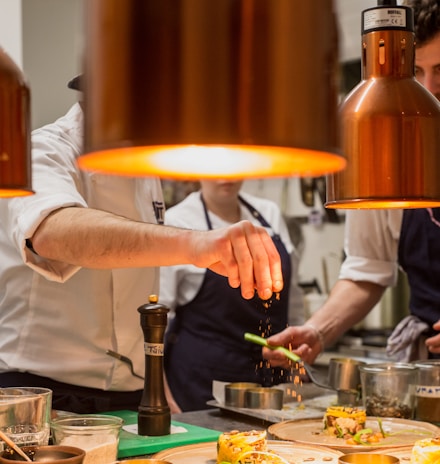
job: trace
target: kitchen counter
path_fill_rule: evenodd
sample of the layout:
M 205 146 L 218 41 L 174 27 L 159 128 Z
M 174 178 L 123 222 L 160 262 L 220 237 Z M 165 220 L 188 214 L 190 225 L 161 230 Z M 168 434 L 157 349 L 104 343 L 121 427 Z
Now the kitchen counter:
M 213 429 L 221 432 L 225 431 L 236 430 L 245 431 L 266 429 L 271 423 L 261 419 L 228 412 L 227 413 L 217 408 L 212 409 L 186 412 L 172 415 L 172 420 L 189 424 Z
M 189 425 L 201 427 L 221 432 L 235 430 L 245 431 L 254 430 L 265 430 L 271 424 L 263 420 L 242 415 L 235 415 L 230 413 L 224 414 L 221 409 L 213 408 L 205 410 L 186 412 L 172 415 L 172 422 L 184 425 Z M 128 455 L 122 454 L 123 457 L 119 456 L 119 461 L 123 461 L 129 459 L 134 459 L 151 458 L 157 451 L 149 453 L 137 453 Z M 180 445 L 172 445 L 167 447 L 173 448 Z M 207 441 L 205 439 L 200 441 Z M 196 443 L 196 441 L 190 443 Z
M 206 436 L 206 430 L 218 432 L 223 432 L 235 430 L 241 431 L 260 430 L 265 430 L 272 424 L 281 420 L 271 416 L 276 413 L 274 412 L 268 416 L 262 417 L 261 410 L 256 410 L 253 414 L 229 408 L 213 406 L 209 409 L 185 412 L 177 414 L 173 414 L 171 418 L 175 424 L 185 426 L 185 425 L 201 427 L 205 430 L 200 437 Z M 300 390 L 305 397 L 305 401 L 323 395 L 328 395 L 329 390 L 323 389 L 312 384 L 307 384 Z M 149 452 L 145 450 L 144 453 L 135 454 L 135 456 L 142 457 L 151 457 L 155 452 L 151 451 L 151 454 L 143 454 Z M 283 408 L 280 414 L 287 413 L 292 410 Z M 300 408 L 300 414 L 304 414 L 304 408 Z M 127 444 L 132 451 L 131 443 L 127 442 Z M 168 447 L 179 446 L 174 444 Z M 189 443 L 195 443 L 198 441 L 192 441 Z M 207 441 L 205 438 L 200 441 Z M 299 404 L 295 400 L 294 404 Z M 122 454 L 122 456 L 127 456 L 127 454 Z

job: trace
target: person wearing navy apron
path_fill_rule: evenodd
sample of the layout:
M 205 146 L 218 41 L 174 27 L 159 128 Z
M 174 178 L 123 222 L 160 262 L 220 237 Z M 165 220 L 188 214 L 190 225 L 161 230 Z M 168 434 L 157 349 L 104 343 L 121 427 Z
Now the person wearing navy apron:
M 279 235 L 275 233 L 265 217 L 238 192 L 242 182 L 226 183 L 232 185 L 236 192 L 231 208 L 247 211 L 259 224 L 271 231 L 272 238 L 281 257 L 285 287 L 279 295 L 274 295 L 270 301 L 263 301 L 257 296 L 250 300 L 246 300 L 241 297 L 240 290 L 229 286 L 227 279 L 205 269 L 202 283 L 190 301 L 175 306 L 175 316 L 170 322 L 165 338 L 165 351 L 164 362 L 167 381 L 173 397 L 182 411 L 197 410 L 208 408 L 207 402 L 213 399 L 212 390 L 212 380 L 227 382 L 255 382 L 265 387 L 289 380 L 289 372 L 280 368 L 272 368 L 268 362 L 263 360 L 261 348 L 244 340 L 244 332 L 252 332 L 266 337 L 285 328 L 288 323 L 289 285 L 291 278 L 291 257 Z M 208 208 L 203 188 L 219 181 L 204 181 L 201 192 L 195 192 L 185 199 L 180 214 L 185 217 L 185 204 L 200 209 L 208 230 L 213 229 L 212 218 L 216 217 Z M 161 292 L 167 285 L 171 270 L 161 275 Z M 161 297 L 161 301 L 167 303 L 167 299 Z M 248 200 L 252 201 L 252 197 L 247 195 Z
M 425 329 L 419 335 L 425 339 L 435 335 L 439 332 L 433 329 L 433 325 L 440 320 L 440 262 L 438 258 L 440 254 L 440 208 L 410 209 L 404 210 L 399 245 L 399 264 L 406 273 L 411 291 L 409 305 L 411 315 L 426 325 Z M 440 358 L 440 354 L 433 353 L 426 351 L 429 358 Z

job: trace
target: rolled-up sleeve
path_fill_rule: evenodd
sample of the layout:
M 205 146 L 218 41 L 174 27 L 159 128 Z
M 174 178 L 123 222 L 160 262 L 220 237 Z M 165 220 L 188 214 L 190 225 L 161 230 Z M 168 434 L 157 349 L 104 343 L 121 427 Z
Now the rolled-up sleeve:
M 32 181 L 35 194 L 27 197 L 20 197 L 0 202 L 0 213 L 3 221 L 2 228 L 8 236 L 9 243 L 18 250 L 26 264 L 50 280 L 63 281 L 67 279 L 76 272 L 79 268 L 70 264 L 46 259 L 37 255 L 26 246 L 26 239 L 30 238 L 44 219 L 55 210 L 66 207 L 87 207 L 81 180 L 81 173 L 77 167 L 76 160 L 80 153 L 82 144 L 82 114 L 78 105 L 71 109 L 69 113 L 54 124 L 49 125 L 37 130 L 32 133 Z
M 366 281 L 385 286 L 392 286 L 396 284 L 398 273 L 398 245 L 403 212 L 399 210 L 350 210 L 346 214 L 344 248 L 346 257 L 341 267 L 339 278 L 357 281 Z

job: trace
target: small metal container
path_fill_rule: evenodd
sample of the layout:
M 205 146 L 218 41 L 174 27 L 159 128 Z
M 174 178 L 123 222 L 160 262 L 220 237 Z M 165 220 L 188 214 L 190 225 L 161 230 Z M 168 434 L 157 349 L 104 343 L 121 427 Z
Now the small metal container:
M 332 358 L 329 362 L 328 379 L 329 385 L 336 390 L 341 391 L 349 391 L 358 390 L 361 385 L 359 366 L 365 365 L 365 363 L 351 358 Z
M 245 400 L 245 392 L 252 388 L 257 388 L 260 386 L 258 383 L 246 382 L 238 382 L 234 383 L 228 384 L 225 387 L 225 404 L 226 406 L 242 408 L 246 407 Z
M 340 456 L 338 459 L 339 464 L 399 464 L 400 460 L 394 456 L 384 454 L 362 453 L 351 453 Z
M 332 358 L 329 363 L 328 378 L 328 382 L 331 387 L 337 391 L 338 399 L 338 404 L 354 406 L 361 404 L 361 391 L 360 366 L 366 365 L 365 363 L 351 358 Z
M 283 398 L 284 394 L 283 390 L 275 388 L 263 387 L 259 387 L 246 390 L 245 395 L 245 407 L 255 409 L 274 409 L 281 410 L 283 406 Z

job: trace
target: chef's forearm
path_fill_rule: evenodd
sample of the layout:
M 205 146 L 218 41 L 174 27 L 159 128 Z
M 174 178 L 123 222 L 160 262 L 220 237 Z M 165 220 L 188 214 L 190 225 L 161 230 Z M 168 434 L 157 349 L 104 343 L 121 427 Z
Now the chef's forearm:
M 330 293 L 329 297 L 320 310 L 314 313 L 308 321 L 312 325 L 318 330 L 326 346 L 330 346 L 337 341 L 340 336 L 359 322 L 365 317 L 381 298 L 386 288 L 370 282 L 357 282 L 349 280 L 339 280 L 335 285 Z
M 109 213 L 89 208 L 82 208 L 72 207 L 56 210 L 41 223 L 31 239 L 33 247 L 36 253 L 45 258 L 64 262 L 85 267 L 103 269 L 133 267 L 144 267 L 174 264 L 178 262 L 189 262 L 190 258 L 184 254 L 190 251 L 184 245 L 186 239 L 184 231 L 178 229 L 135 221 Z M 164 249 L 169 250 L 170 246 L 174 249 L 174 253 L 162 253 Z

